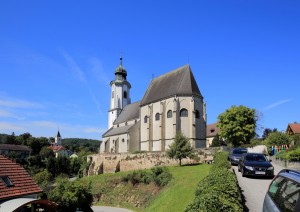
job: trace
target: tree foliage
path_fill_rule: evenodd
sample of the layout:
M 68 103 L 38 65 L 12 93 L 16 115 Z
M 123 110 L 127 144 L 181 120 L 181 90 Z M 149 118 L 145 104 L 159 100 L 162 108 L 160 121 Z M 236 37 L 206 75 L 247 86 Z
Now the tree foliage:
M 274 145 L 278 146 L 290 144 L 291 140 L 291 138 L 289 136 L 282 132 L 276 132 L 278 131 L 270 133 L 266 140 L 266 144 L 268 144 L 270 146 L 274 146 Z
M 67 179 L 60 179 L 58 182 L 56 187 L 48 193 L 48 199 L 59 204 L 59 208 L 58 211 L 74 211 L 77 209 L 75 208 L 80 208 L 84 211 L 89 211 L 93 198 L 91 191 L 91 182 L 85 183 L 77 181 L 71 182 Z
M 212 142 L 211 147 L 217 147 L 225 145 L 225 142 L 221 139 L 219 135 L 218 134 L 213 138 Z
M 257 118 L 255 109 L 251 109 L 247 107 L 240 105 L 242 106 L 233 106 L 218 116 L 218 125 L 217 125 L 220 129 L 219 133 L 220 137 L 224 138 L 226 142 L 230 143 L 234 146 L 239 146 L 243 144 L 249 144 L 251 139 L 256 135 L 255 131 Z
M 62 145 L 74 152 L 79 152 L 83 150 L 87 152 L 98 153 L 101 141 L 97 140 L 88 139 L 72 138 L 66 138 L 62 140 Z
M 264 140 L 268 137 L 270 133 L 275 132 L 277 132 L 277 130 L 275 127 L 273 130 L 269 128 L 265 128 L 263 132 L 262 139 L 263 137 L 263 141 Z
M 51 180 L 52 180 L 52 176 L 50 172 L 49 172 L 45 169 L 39 172 L 40 173 L 35 174 L 33 178 L 34 178 L 35 182 L 44 190 L 48 185 Z
M 181 167 L 181 160 L 185 158 L 189 158 L 193 156 L 193 149 L 190 143 L 188 138 L 186 137 L 179 131 L 176 135 L 174 142 L 170 145 L 169 144 L 169 148 L 166 152 L 169 157 L 175 159 L 179 160 L 179 164 Z

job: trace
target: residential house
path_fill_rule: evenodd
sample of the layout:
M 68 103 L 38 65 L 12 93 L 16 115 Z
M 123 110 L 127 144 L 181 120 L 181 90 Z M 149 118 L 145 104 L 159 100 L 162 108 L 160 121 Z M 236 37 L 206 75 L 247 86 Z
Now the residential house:
M 216 137 L 219 132 L 219 128 L 217 127 L 217 123 L 213 123 L 215 124 L 208 124 L 206 130 L 206 147 L 210 147 L 212 144 L 213 139 Z
M 72 152 L 64 147 L 64 146 L 61 145 L 62 141 L 62 138 L 60 134 L 59 129 L 56 136 L 55 135 L 55 140 L 49 147 L 54 153 L 56 157 L 68 157 L 73 154 L 72 153 Z
M 57 206 L 56 204 L 48 200 L 41 200 L 37 199 L 37 195 L 42 192 L 41 188 L 37 185 L 24 168 L 2 155 L 0 155 L 0 212 L 9 212 L 13 211 L 17 212 L 22 211 L 36 211 L 40 210 L 45 211 L 54 211 Z
M 14 156 L 21 160 L 26 159 L 30 154 L 31 150 L 28 146 L 22 145 L 4 144 L 0 144 L 0 155 L 5 155 L 7 156 L 16 155 Z
M 291 123 L 289 124 L 288 125 L 286 130 L 286 134 L 291 135 L 300 134 L 300 123 Z

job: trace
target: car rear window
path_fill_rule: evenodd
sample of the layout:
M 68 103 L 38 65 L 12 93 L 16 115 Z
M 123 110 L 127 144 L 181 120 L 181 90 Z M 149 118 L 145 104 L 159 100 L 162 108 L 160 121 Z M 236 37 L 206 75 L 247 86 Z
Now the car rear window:
M 284 178 L 280 176 L 279 176 L 275 179 L 274 179 L 269 188 L 269 192 L 268 190 L 269 196 L 275 201 L 273 202 L 278 202 L 277 200 L 278 196 L 276 196 L 276 194 L 278 190 L 283 184 L 285 182 L 285 178 Z
M 291 212 L 295 211 L 295 209 L 300 193 L 300 184 L 288 179 L 278 176 L 272 183 L 270 187 L 268 192 L 270 196 L 273 200 L 274 202 L 281 211 Z
M 266 157 L 264 155 L 260 155 L 252 154 L 251 155 L 247 155 L 245 159 L 248 161 L 263 161 L 261 162 L 266 161 L 267 161 Z
M 242 154 L 247 153 L 247 149 L 235 149 L 237 150 L 233 150 L 233 154 Z

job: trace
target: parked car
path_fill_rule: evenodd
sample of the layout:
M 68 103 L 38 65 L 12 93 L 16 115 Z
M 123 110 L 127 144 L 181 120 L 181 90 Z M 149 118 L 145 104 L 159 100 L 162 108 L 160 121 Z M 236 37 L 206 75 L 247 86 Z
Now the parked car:
M 251 175 L 252 176 L 266 176 L 273 177 L 274 175 L 274 168 L 272 164 L 271 165 L 271 160 L 268 160 L 264 154 L 258 153 L 248 153 L 243 155 L 238 164 L 238 171 L 242 172 L 242 177 Z
M 278 212 L 282 211 L 295 212 L 300 212 L 300 172 L 288 169 L 283 169 L 285 170 L 280 171 L 278 175 L 273 179 L 265 196 L 263 206 L 263 212 Z
M 237 165 L 243 154 L 247 153 L 248 152 L 247 148 L 232 148 L 230 152 L 228 158 L 232 165 Z

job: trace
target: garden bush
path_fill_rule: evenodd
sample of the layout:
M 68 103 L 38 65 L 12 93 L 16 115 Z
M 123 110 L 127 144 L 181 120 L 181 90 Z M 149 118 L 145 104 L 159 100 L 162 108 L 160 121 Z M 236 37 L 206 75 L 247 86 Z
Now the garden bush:
M 286 150 L 281 150 L 281 151 L 276 153 L 275 158 L 278 159 L 286 160 L 287 158 Z
M 293 150 L 289 150 L 286 155 L 286 158 L 290 161 L 294 161 L 292 162 L 296 161 L 300 161 L 300 147 L 297 147 L 297 148 Z
M 155 167 L 151 169 L 151 172 L 145 171 L 146 170 L 141 170 L 135 171 L 124 176 L 122 179 L 123 182 L 131 182 L 133 186 L 139 183 L 149 184 L 150 182 L 154 182 L 157 186 L 162 187 L 168 184 L 168 183 L 172 178 L 172 176 L 168 169 L 165 167 Z
M 221 211 L 243 211 L 241 193 L 239 189 L 237 179 L 235 175 L 228 169 L 231 167 L 228 161 L 227 162 L 228 153 L 224 152 L 220 152 L 215 156 L 213 165 L 208 176 L 201 181 L 199 183 L 196 189 L 194 202 L 190 203 L 185 210 L 190 212 L 197 211 L 204 211 L 208 212 Z

